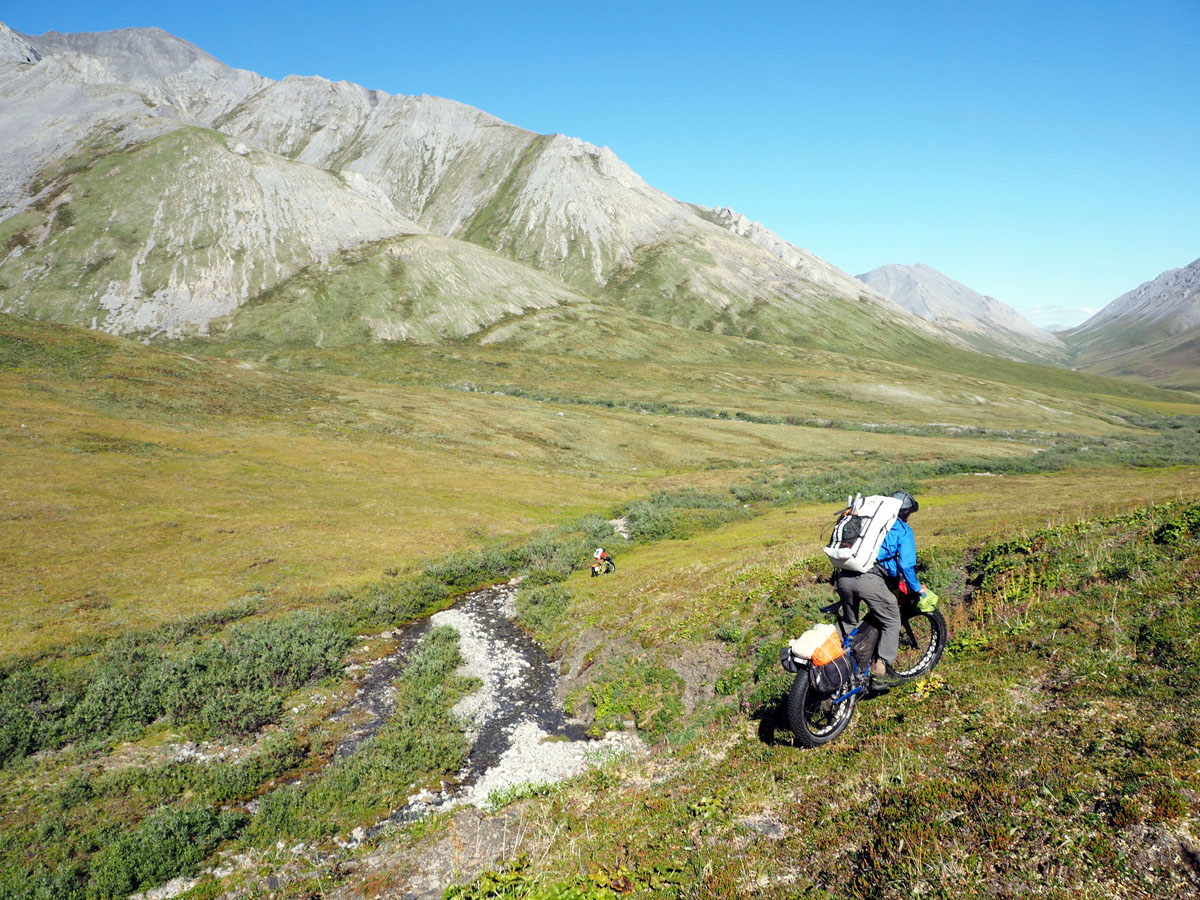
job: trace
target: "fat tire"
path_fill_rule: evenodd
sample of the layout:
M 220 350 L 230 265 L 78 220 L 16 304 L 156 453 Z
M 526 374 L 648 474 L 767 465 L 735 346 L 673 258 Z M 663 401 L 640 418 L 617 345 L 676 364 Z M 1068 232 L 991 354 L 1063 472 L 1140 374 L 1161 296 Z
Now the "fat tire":
M 814 728 L 810 721 L 820 704 L 829 699 L 828 695 L 818 694 L 811 686 L 807 668 L 802 668 L 796 676 L 789 693 L 787 709 L 789 726 L 798 745 L 807 748 L 818 747 L 835 739 L 847 728 L 851 720 L 858 695 L 853 695 L 834 705 L 835 713 L 833 722 L 825 728 Z
M 902 670 L 897 659 L 896 671 L 907 680 L 925 676 L 936 666 L 944 652 L 947 641 L 947 625 L 940 610 L 935 609 L 930 612 L 915 612 L 905 618 L 902 626 L 901 643 L 908 641 L 909 634 L 908 629 L 910 623 L 924 620 L 928 626 L 928 637 L 924 641 L 924 651 L 911 667 Z M 918 624 L 922 631 L 919 640 L 926 634 L 926 629 Z

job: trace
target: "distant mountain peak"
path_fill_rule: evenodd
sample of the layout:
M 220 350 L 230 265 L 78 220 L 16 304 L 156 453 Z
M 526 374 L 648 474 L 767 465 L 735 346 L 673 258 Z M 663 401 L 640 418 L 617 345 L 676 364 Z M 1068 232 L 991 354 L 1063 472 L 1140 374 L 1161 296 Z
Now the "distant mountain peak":
M 881 266 L 857 277 L 913 314 L 958 334 L 977 349 L 1017 359 L 1060 363 L 1065 361 L 1069 351 L 1061 339 L 1031 323 L 1010 306 L 950 278 L 928 264 L 916 263 L 909 265 L 894 264 Z

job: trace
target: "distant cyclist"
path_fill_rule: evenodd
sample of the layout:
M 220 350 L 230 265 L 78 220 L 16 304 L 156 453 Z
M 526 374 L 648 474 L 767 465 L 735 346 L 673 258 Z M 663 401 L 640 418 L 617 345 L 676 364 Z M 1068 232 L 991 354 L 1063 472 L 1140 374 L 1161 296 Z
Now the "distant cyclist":
M 613 572 L 616 568 L 615 563 L 607 551 L 602 548 L 597 548 L 594 553 L 591 565 L 591 573 L 592 577 Z

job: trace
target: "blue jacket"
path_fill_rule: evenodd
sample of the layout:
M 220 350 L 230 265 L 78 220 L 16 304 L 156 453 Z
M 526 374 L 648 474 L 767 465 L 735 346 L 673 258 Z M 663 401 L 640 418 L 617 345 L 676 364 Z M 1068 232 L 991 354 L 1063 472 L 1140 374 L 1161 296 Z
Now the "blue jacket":
M 898 579 L 902 577 L 907 582 L 909 591 L 919 593 L 922 589 L 915 572 L 916 558 L 915 536 L 910 526 L 905 522 L 898 519 L 885 537 L 877 558 L 880 564 L 890 577 Z

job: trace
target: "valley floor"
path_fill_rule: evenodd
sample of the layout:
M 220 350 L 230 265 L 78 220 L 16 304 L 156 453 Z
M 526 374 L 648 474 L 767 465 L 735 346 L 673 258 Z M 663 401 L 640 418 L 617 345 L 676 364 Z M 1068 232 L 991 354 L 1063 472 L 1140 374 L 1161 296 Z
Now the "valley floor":
M 1005 426 L 989 428 L 976 400 L 952 393 L 955 377 L 892 368 L 896 390 L 869 392 L 837 422 L 814 417 L 836 387 L 805 375 L 830 362 L 737 344 L 738 365 L 652 368 L 641 361 L 603 361 L 544 390 L 555 357 L 471 345 L 272 358 L 190 355 L 0 316 L 0 804 L 0 898 L 122 898 L 173 881 L 186 898 L 437 896 L 450 883 L 465 897 L 981 896 L 1152 897 L 1196 894 L 1197 767 L 1194 668 L 1200 442 L 1194 398 L 1063 376 L 1054 396 L 1021 382 L 997 390 Z M 949 654 L 928 681 L 863 703 L 848 734 L 820 752 L 795 749 L 778 711 L 789 682 L 777 663 L 780 643 L 807 627 L 830 596 L 821 544 L 847 492 L 913 489 L 922 577 L 943 595 L 952 633 Z M 424 789 L 435 795 L 462 772 L 472 739 L 454 708 L 477 689 L 454 628 L 431 628 L 381 694 L 390 712 L 348 756 L 337 751 L 365 720 L 344 715 L 372 664 L 396 653 L 404 624 L 427 619 L 470 589 L 525 576 L 515 599 L 517 621 L 548 650 L 560 677 L 556 699 L 582 730 L 636 732 L 650 752 L 604 761 L 564 784 L 509 785 L 482 810 L 461 808 L 365 834 Z M 615 552 L 618 572 L 593 580 L 581 568 L 596 545 Z M 937 421 L 910 421 L 909 391 L 938 393 Z

